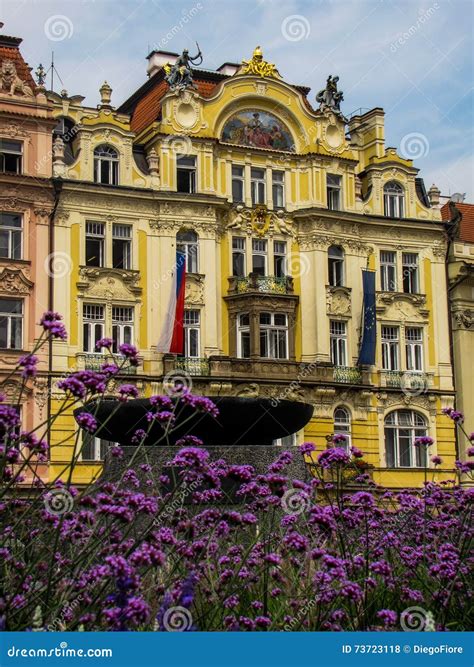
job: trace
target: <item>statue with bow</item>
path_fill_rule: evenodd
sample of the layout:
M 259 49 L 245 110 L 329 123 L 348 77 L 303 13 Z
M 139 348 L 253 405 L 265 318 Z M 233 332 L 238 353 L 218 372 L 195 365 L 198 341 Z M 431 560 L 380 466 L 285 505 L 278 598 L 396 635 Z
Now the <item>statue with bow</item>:
M 197 42 L 196 43 L 198 51 L 197 56 L 191 57 L 187 49 L 183 50 L 181 55 L 172 66 L 165 67 L 166 74 L 165 79 L 169 85 L 171 90 L 181 90 L 189 87 L 196 88 L 196 86 L 193 80 L 193 71 L 191 65 L 198 66 L 202 64 L 203 58 L 200 48 Z
M 316 96 L 316 100 L 319 104 L 319 110 L 322 111 L 328 109 L 338 116 L 344 119 L 340 107 L 340 105 L 344 98 L 343 96 L 343 92 L 338 90 L 338 85 L 339 77 L 330 75 L 327 80 L 325 89 L 320 90 Z

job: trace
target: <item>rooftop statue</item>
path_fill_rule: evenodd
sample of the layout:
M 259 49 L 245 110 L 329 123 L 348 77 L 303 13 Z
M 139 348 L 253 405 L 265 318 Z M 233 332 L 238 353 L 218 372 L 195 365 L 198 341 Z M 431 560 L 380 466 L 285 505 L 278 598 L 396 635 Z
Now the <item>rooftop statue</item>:
M 338 90 L 338 85 L 339 77 L 330 75 L 329 76 L 326 83 L 326 87 L 318 92 L 316 96 L 316 100 L 319 104 L 319 110 L 324 112 L 327 108 L 342 119 L 345 120 L 340 108 L 340 105 L 344 98 L 343 96 L 343 92 Z
M 181 90 L 189 87 L 196 88 L 196 86 L 193 80 L 193 73 L 191 65 L 201 65 L 203 61 L 202 53 L 196 41 L 198 52 L 196 56 L 191 57 L 187 49 L 183 50 L 182 54 L 172 66 L 165 66 L 165 70 L 166 74 L 165 79 L 169 85 L 171 90 Z
M 274 64 L 268 62 L 263 59 L 263 53 L 260 46 L 257 46 L 254 51 L 251 60 L 247 61 L 243 59 L 242 63 L 241 74 L 248 74 L 263 77 L 281 78 L 279 73 Z

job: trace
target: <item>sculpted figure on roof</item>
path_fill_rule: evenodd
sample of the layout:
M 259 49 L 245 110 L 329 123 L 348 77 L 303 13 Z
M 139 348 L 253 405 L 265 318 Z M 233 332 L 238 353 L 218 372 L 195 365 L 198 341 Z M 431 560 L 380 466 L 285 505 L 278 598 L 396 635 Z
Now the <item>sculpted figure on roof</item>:
M 338 85 L 339 77 L 330 75 L 329 76 L 326 83 L 326 87 L 318 92 L 316 96 L 316 100 L 319 104 L 319 110 L 322 111 L 328 109 L 342 118 L 344 118 L 340 109 L 340 105 L 343 100 L 343 92 L 338 90 Z
M 202 53 L 197 42 L 198 54 L 192 58 L 187 49 L 183 50 L 182 55 L 176 60 L 175 64 L 167 69 L 167 73 L 165 79 L 169 85 L 171 90 L 181 90 L 190 87 L 196 88 L 193 79 L 193 73 L 191 65 L 200 65 L 203 61 Z

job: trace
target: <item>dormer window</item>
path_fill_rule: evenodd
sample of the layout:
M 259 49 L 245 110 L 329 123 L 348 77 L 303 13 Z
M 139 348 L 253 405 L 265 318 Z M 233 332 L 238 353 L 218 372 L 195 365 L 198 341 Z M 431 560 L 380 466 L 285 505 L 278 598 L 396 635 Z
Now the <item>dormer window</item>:
M 22 143 L 18 141 L 7 140 L 5 139 L 0 139 L 0 172 L 5 173 L 11 173 L 20 174 L 22 171 Z
M 104 145 L 100 145 L 94 151 L 94 182 L 109 185 L 118 185 L 118 167 L 119 163 L 117 151 L 110 146 Z
M 384 214 L 386 217 L 397 218 L 402 218 L 404 215 L 404 188 L 398 183 L 394 181 L 389 181 L 384 187 Z

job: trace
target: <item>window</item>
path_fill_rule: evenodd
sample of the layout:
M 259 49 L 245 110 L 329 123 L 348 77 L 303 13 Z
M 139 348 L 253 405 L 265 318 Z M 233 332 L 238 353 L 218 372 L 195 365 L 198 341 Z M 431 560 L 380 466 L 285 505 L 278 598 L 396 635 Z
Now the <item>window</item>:
M 272 171 L 272 188 L 273 208 L 282 208 L 285 206 L 284 187 L 284 177 L 285 175 L 283 171 Z
M 7 349 L 22 349 L 23 311 L 23 301 L 20 299 L 10 299 L 0 298 L 0 348 Z
M 117 151 L 111 147 L 106 145 L 100 145 L 94 151 L 94 182 L 109 185 L 118 185 L 118 166 L 119 164 Z
M 404 214 L 404 190 L 401 185 L 394 181 L 389 181 L 384 187 L 384 212 L 385 216 L 395 218 L 402 218 Z
M 21 259 L 22 255 L 22 216 L 18 214 L 2 213 L 0 215 L 0 258 L 17 259 Z
M 272 313 L 260 313 L 260 356 L 264 358 L 281 359 L 288 359 L 288 327 L 286 314 Z
M 245 276 L 246 272 L 245 244 L 245 238 L 237 237 L 232 237 L 232 276 Z
M 131 267 L 131 225 L 113 224 L 112 243 L 112 250 L 113 268 L 130 269 Z
M 233 202 L 244 202 L 244 167 L 242 166 L 232 165 L 232 198 Z
M 200 357 L 200 310 L 184 310 L 184 357 Z
M 177 233 L 177 250 L 185 254 L 186 271 L 190 273 L 198 273 L 198 235 L 194 232 L 190 230 L 183 230 Z
M 340 210 L 341 208 L 342 177 L 337 175 L 329 174 L 327 176 L 327 204 L 329 210 Z
M 105 263 L 105 226 L 103 223 L 95 222 L 86 222 L 86 265 L 88 266 L 103 267 Z
M 423 332 L 422 328 L 416 327 L 407 327 L 405 330 L 406 364 L 407 371 L 423 371 Z
M 274 275 L 277 277 L 284 277 L 286 274 L 286 266 L 287 262 L 286 257 L 286 250 L 287 246 L 286 242 L 278 241 L 274 241 Z
M 427 435 L 427 430 L 426 421 L 423 416 L 415 412 L 408 410 L 400 410 L 390 413 L 385 420 L 385 437 L 386 463 L 387 467 L 426 467 L 427 463 L 426 458 L 426 447 L 416 447 L 414 444 L 415 438 Z
M 389 370 L 394 371 L 399 370 L 399 328 L 395 326 L 382 326 L 382 368 L 385 370 Z
M 81 451 L 81 456 L 82 460 L 95 461 L 101 461 L 105 459 L 108 448 L 114 445 L 115 443 L 95 436 L 87 432 L 83 431 L 83 445 Z
M 251 168 L 251 197 L 253 205 L 260 204 L 266 204 L 265 184 L 265 169 Z
M 249 313 L 238 315 L 237 320 L 237 356 L 240 358 L 250 358 L 250 322 Z
M 329 285 L 334 286 L 341 286 L 344 282 L 344 250 L 339 246 L 330 246 L 328 250 L 328 267 Z
M 196 157 L 192 156 L 184 156 L 177 158 L 177 191 L 184 193 L 192 193 L 196 192 Z
M 134 314 L 134 307 L 112 306 L 112 328 L 113 352 L 117 353 L 119 350 L 119 346 L 123 344 L 133 344 Z
M 343 446 L 347 449 L 351 446 L 351 419 L 349 411 L 344 407 L 337 407 L 334 412 L 334 434 L 342 434 L 346 436 L 346 441 Z
M 331 320 L 330 323 L 330 338 L 331 362 L 336 366 L 347 366 L 347 329 L 346 322 Z
M 0 139 L 0 172 L 7 173 L 13 173 L 20 174 L 22 171 L 22 143 L 18 141 L 7 140 L 5 139 Z
M 83 350 L 86 352 L 99 352 L 95 346 L 97 341 L 104 337 L 105 319 L 105 311 L 104 306 L 93 304 L 83 304 Z
M 380 255 L 381 275 L 381 290 L 393 292 L 397 290 L 396 261 L 396 252 L 392 251 L 381 251 Z
M 419 293 L 419 281 L 418 258 L 418 254 L 414 253 L 402 253 L 403 283 L 403 291 L 406 293 Z
M 267 241 L 259 239 L 252 239 L 252 272 L 258 274 L 259 276 L 263 276 L 267 275 Z

